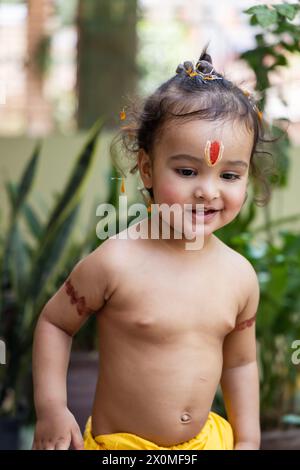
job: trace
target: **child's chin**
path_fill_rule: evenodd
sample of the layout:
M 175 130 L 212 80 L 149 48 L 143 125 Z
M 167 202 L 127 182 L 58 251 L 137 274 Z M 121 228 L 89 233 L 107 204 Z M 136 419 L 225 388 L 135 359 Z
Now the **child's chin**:
M 196 224 L 194 223 L 186 223 L 184 227 L 183 234 L 184 238 L 191 239 L 199 238 L 203 238 L 205 236 L 206 230 L 205 224 L 201 223 Z

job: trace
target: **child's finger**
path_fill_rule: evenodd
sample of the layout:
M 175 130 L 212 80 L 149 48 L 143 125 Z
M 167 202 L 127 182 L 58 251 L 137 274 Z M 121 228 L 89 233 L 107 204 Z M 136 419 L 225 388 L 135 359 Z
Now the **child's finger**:
M 82 435 L 80 430 L 78 426 L 77 426 L 72 429 L 72 444 L 75 450 L 83 450 L 84 448 L 84 444 Z
M 33 443 L 32 450 L 41 450 L 43 449 L 43 445 L 42 445 L 41 441 L 36 441 Z
M 55 445 L 53 443 L 49 443 L 45 445 L 44 450 L 55 450 Z
M 70 438 L 59 438 L 56 443 L 55 448 L 55 450 L 68 450 L 70 445 Z

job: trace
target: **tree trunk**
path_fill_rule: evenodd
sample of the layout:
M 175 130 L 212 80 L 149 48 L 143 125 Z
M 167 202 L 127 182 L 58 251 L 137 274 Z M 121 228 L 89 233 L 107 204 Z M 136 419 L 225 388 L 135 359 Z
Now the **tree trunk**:
M 79 0 L 77 23 L 78 27 L 78 56 L 77 61 L 78 125 L 79 129 L 87 129 L 101 116 L 105 117 L 107 127 L 112 127 L 118 123 L 119 112 L 124 103 L 125 95 L 135 90 L 137 78 L 137 72 L 135 63 L 137 42 L 136 38 L 137 0 Z
M 38 63 L 38 58 L 42 52 L 42 46 L 45 44 L 47 19 L 50 14 L 53 0 L 27 0 L 28 7 L 27 26 L 27 59 L 26 63 L 27 67 L 27 87 L 26 96 L 27 101 L 26 106 L 27 130 L 30 135 L 43 135 L 48 133 L 52 129 L 51 116 L 51 111 L 50 106 L 44 95 L 44 74 Z

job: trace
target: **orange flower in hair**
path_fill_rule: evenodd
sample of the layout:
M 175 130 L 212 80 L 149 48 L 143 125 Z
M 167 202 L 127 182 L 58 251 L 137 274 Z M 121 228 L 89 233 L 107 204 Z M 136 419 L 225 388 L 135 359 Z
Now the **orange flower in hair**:
M 121 189 L 121 193 L 124 194 L 126 192 L 125 189 L 125 179 L 126 178 L 122 177 Z
M 243 94 L 247 97 L 249 101 L 252 105 L 253 109 L 256 113 L 260 121 L 262 121 L 263 117 L 263 113 L 259 110 L 257 106 L 253 101 L 252 95 L 251 94 L 248 90 L 244 89 L 242 89 Z
M 125 108 L 123 108 L 120 112 L 119 114 L 120 120 L 124 120 L 126 119 L 126 115 Z
M 256 112 L 260 121 L 264 120 L 263 119 L 263 113 L 259 110 L 257 106 L 256 107 Z

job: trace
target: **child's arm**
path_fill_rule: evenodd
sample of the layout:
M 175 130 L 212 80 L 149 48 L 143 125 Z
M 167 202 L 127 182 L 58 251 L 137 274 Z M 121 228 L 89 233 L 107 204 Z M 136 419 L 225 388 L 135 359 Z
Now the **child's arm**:
M 71 443 L 75 449 L 83 449 L 83 442 L 79 427 L 67 406 L 66 377 L 72 341 L 72 337 L 86 321 L 91 313 L 100 310 L 108 298 L 109 249 L 103 250 L 103 245 L 77 264 L 66 281 L 44 307 L 38 320 L 34 336 L 33 353 L 33 368 L 34 398 L 37 417 L 37 421 L 33 445 L 33 449 L 68 449 Z
M 236 450 L 249 449 L 259 449 L 260 443 L 259 397 L 259 381 L 256 357 L 255 320 L 256 313 L 259 301 L 259 286 L 256 274 L 252 267 L 250 267 L 249 286 L 250 291 L 246 306 L 238 316 L 235 329 L 225 338 L 223 349 L 224 362 L 221 383 L 226 409 L 229 421 L 233 427 Z

